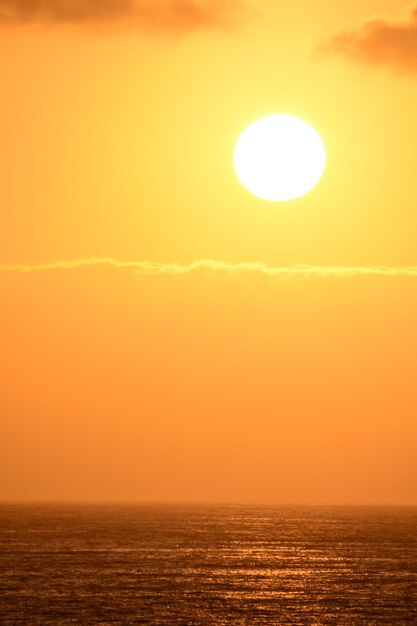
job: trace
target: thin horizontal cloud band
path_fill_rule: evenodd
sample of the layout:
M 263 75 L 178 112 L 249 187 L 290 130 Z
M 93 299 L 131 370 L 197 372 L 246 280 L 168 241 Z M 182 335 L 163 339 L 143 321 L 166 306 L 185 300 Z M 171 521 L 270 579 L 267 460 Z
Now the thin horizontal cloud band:
M 122 23 L 153 31 L 183 33 L 207 27 L 223 27 L 233 25 L 243 10 L 240 0 L 69 0 L 0 0 L 0 25 L 25 24 L 37 23 L 51 26 L 59 24 L 73 25 L 80 24 L 101 24 L 114 25 Z
M 361 276 L 402 277 L 410 277 L 417 278 L 417 266 L 371 266 L 309 265 L 275 266 L 257 262 L 230 263 L 209 259 L 196 260 L 187 264 L 169 263 L 161 263 L 146 261 L 125 261 L 113 258 L 102 258 L 93 257 L 69 261 L 62 260 L 54 262 L 30 265 L 0 265 L 0 273 L 17 272 L 24 273 L 61 270 L 73 270 L 92 267 L 105 267 L 122 270 L 128 270 L 145 275 L 183 275 L 201 271 L 221 272 L 230 274 L 255 273 L 270 277 L 334 277 L 338 278 Z

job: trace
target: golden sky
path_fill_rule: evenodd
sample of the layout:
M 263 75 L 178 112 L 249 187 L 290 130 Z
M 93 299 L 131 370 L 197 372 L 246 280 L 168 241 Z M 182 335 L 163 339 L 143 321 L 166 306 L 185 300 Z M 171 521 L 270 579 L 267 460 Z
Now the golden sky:
M 54 0 L 0 0 L 0 69 L 3 87 L 0 102 L 0 186 L 1 384 L 0 499 L 417 504 L 417 393 L 416 378 L 417 330 L 417 186 L 415 153 L 417 142 L 417 9 L 394 0 L 213 2 L 181 1 L 75 0 L 70 5 Z M 306 120 L 320 133 L 327 150 L 327 168 L 318 186 L 308 196 L 286 203 L 268 203 L 250 195 L 239 183 L 233 169 L 233 149 L 238 136 L 250 122 L 273 113 L 286 113 Z

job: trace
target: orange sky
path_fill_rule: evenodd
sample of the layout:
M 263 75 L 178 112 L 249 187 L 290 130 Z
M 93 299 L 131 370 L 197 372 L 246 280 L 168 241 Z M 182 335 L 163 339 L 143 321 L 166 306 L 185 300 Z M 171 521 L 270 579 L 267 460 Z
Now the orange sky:
M 417 21 L 399 1 L 306 2 L 184 3 L 180 13 L 173 3 L 139 3 L 139 11 L 115 16 L 110 0 L 90 3 L 91 13 L 62 15 L 53 8 L 22 16 L 16 0 L 0 0 L 0 65 L 3 87 L 0 103 L 0 188 L 1 382 L 0 499 L 113 500 L 311 503 L 417 503 L 417 392 L 415 370 L 417 344 L 416 160 L 417 44 Z M 303 118 L 317 128 L 327 148 L 327 169 L 318 187 L 302 199 L 286 203 L 270 203 L 252 197 L 235 178 L 232 157 L 235 141 L 245 126 L 261 116 L 283 112 Z M 16 7 L 11 20 L 2 19 L 3 6 Z M 300 264 L 314 267 L 313 276 L 293 269 Z M 109 258 L 107 265 L 87 260 Z M 143 260 L 158 264 L 151 272 Z

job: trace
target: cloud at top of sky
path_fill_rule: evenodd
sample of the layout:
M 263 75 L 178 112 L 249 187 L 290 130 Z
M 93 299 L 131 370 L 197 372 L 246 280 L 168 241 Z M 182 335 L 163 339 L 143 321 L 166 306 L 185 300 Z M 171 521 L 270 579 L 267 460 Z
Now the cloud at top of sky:
M 96 24 L 109 25 L 118 23 L 149 30 L 183 32 L 206 28 L 221 28 L 233 23 L 241 6 L 240 0 L 0 0 L 0 25 L 27 24 L 31 23 L 49 25 L 68 24 Z
M 414 5 L 403 20 L 376 19 L 367 21 L 356 29 L 340 32 L 323 45 L 322 49 L 362 62 L 377 65 L 388 65 L 403 71 L 417 71 L 417 5 Z

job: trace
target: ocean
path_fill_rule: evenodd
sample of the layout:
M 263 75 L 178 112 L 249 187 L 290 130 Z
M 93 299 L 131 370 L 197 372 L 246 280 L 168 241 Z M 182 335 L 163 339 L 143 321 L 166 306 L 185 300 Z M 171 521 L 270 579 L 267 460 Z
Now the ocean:
M 1 505 L 0 510 L 0 622 L 3 626 L 72 625 L 216 625 L 262 626 L 297 625 L 417 625 L 417 509 L 403 508 L 158 505 Z

